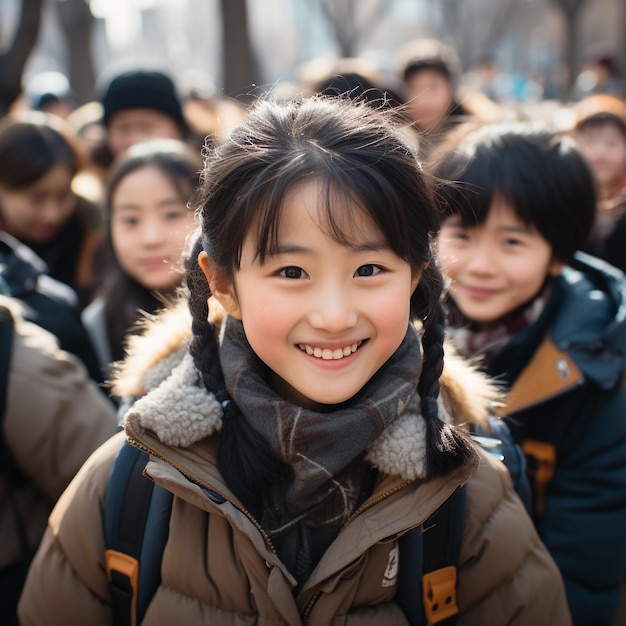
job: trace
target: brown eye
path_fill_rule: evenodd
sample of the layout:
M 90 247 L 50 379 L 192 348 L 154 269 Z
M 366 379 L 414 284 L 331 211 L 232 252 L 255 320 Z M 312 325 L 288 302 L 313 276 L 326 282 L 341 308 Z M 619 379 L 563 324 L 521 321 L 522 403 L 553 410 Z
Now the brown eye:
M 356 276 L 362 277 L 366 277 L 373 276 L 377 274 L 382 271 L 382 268 L 374 264 L 367 264 L 359 267 L 355 273 Z
M 301 268 L 294 266 L 289 266 L 282 269 L 278 274 L 289 279 L 300 279 L 306 276 L 305 272 Z

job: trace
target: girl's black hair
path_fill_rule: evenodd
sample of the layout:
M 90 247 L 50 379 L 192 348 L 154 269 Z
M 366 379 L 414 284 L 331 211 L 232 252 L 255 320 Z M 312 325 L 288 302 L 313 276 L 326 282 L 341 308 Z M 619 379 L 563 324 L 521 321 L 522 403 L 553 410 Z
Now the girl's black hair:
M 140 311 L 151 314 L 162 308 L 166 302 L 168 294 L 158 294 L 146 288 L 125 273 L 115 256 L 111 237 L 110 218 L 110 210 L 114 193 L 121 181 L 133 172 L 145 167 L 153 166 L 159 169 L 169 180 L 184 202 L 189 202 L 198 187 L 202 162 L 199 156 L 188 146 L 178 140 L 170 139 L 154 139 L 134 146 L 115 162 L 108 176 L 105 192 L 105 206 L 107 210 L 107 229 L 97 254 L 98 264 L 100 269 L 95 282 L 101 286 L 97 293 L 105 299 L 105 322 L 113 361 L 123 359 L 125 342 L 128 333 L 139 331 Z
M 588 236 L 595 217 L 596 207 L 596 189 L 592 173 L 572 138 L 554 133 L 544 127 L 527 122 L 513 122 L 493 124 L 458 133 L 459 141 L 448 143 L 433 168 L 433 174 L 446 181 L 439 193 L 444 200 L 442 219 L 452 216 L 459 216 L 464 226 L 473 227 L 486 221 L 493 200 L 499 198 L 509 203 L 523 223 L 536 229 L 550 245 L 556 258 L 567 263 L 576 251 L 582 247 Z
M 437 226 L 437 214 L 433 192 L 419 164 L 411 140 L 390 110 L 379 110 L 347 99 L 317 97 L 281 103 L 266 100 L 255 105 L 245 123 L 233 131 L 223 145 L 207 152 L 198 212 L 201 224 L 201 238 L 188 263 L 188 281 L 193 328 L 191 353 L 208 389 L 217 392 L 223 389 L 215 333 L 207 319 L 209 288 L 197 264 L 197 251 L 204 249 L 225 279 L 232 280 L 240 262 L 243 243 L 251 223 L 257 223 L 256 252 L 260 262 L 275 251 L 284 198 L 290 189 L 301 180 L 314 178 L 322 184 L 326 200 L 319 226 L 338 243 L 350 243 L 352 215 L 363 210 L 382 231 L 392 249 L 416 271 L 423 273 L 410 304 L 412 316 L 423 322 L 424 363 L 418 386 L 427 427 L 427 470 L 430 475 L 442 475 L 475 455 L 465 436 L 438 418 L 439 379 L 443 366 L 444 317 L 440 301 L 443 281 L 431 251 L 431 237 Z M 241 418 L 224 419 L 217 464 L 232 489 L 250 509 L 260 506 L 269 486 L 288 479 L 290 471 L 273 456 L 268 443 Z
M 74 176 L 84 164 L 84 157 L 75 138 L 61 120 L 43 113 L 30 111 L 6 116 L 0 125 L 0 186 L 13 190 L 23 189 L 32 185 L 56 165 L 66 165 Z

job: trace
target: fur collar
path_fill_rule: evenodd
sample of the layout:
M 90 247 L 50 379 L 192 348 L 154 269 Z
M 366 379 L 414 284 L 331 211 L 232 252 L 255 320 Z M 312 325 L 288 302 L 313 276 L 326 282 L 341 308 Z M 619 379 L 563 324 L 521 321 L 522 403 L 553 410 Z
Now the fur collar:
M 165 312 L 148 325 L 144 334 L 133 338 L 129 346 L 128 357 L 118 370 L 113 391 L 119 396 L 141 396 L 125 419 L 138 418 L 143 427 L 153 432 L 166 445 L 185 448 L 221 430 L 222 410 L 215 397 L 206 390 L 187 350 L 190 336 L 190 318 L 187 312 L 179 308 Z M 425 424 L 416 407 L 408 407 L 406 413 L 394 422 L 371 446 L 368 453 L 368 460 L 382 472 L 411 480 L 422 477 L 425 460 Z M 457 356 L 447 356 L 443 375 L 440 408 L 442 419 L 458 424 L 469 422 L 484 423 L 497 397 L 496 390 L 485 377 Z M 217 316 L 213 319 L 219 326 L 221 317 Z

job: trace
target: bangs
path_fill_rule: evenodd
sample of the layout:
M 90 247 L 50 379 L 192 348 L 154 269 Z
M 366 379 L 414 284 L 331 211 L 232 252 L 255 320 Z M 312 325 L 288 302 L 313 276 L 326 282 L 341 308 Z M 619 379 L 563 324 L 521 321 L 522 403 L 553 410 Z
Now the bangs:
M 410 262 L 410 238 L 408 225 L 404 224 L 404 211 L 401 207 L 399 198 L 387 181 L 369 173 L 351 171 L 348 176 L 344 170 L 331 172 L 317 172 L 287 180 L 285 176 L 276 176 L 273 184 L 267 184 L 261 195 L 250 192 L 246 204 L 245 215 L 255 214 L 256 228 L 256 255 L 260 263 L 264 263 L 267 257 L 276 254 L 279 248 L 279 228 L 286 196 L 300 184 L 310 181 L 318 181 L 317 214 L 312 217 L 321 231 L 335 242 L 347 247 L 355 247 L 362 239 L 363 234 L 358 226 L 357 216 L 363 216 L 381 232 L 387 245 L 401 258 Z M 241 256 L 241 247 L 238 254 L 238 262 Z
M 626 121 L 619 116 L 609 112 L 600 112 L 589 116 L 580 121 L 574 128 L 575 132 L 582 132 L 601 129 L 607 127 L 613 128 L 616 130 L 626 139 Z
M 545 195 L 532 176 L 528 175 L 524 168 L 519 168 L 504 155 L 497 159 L 480 155 L 480 147 L 475 157 L 467 160 L 458 174 L 445 183 L 441 193 L 443 197 L 443 219 L 453 216 L 458 217 L 464 227 L 474 227 L 484 224 L 494 201 L 500 201 L 509 205 L 521 221 L 528 226 L 532 225 L 536 222 L 533 206 L 545 204 L 541 196 Z

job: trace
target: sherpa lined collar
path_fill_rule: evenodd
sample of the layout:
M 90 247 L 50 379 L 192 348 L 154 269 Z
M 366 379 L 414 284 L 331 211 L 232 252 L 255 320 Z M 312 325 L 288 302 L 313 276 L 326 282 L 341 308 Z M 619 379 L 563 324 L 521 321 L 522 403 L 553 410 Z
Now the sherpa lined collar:
M 189 353 L 185 352 L 180 361 L 165 379 L 156 384 L 154 371 L 151 375 L 153 388 L 143 397 L 138 400 L 126 416 L 126 420 L 137 419 L 141 426 L 151 431 L 166 445 L 185 448 L 218 432 L 222 424 L 222 410 L 220 404 L 204 385 Z M 412 403 L 399 418 L 394 421 L 370 447 L 366 457 L 374 467 L 385 474 L 399 476 L 410 481 L 425 477 L 426 445 L 426 426 L 416 404 Z M 440 413 L 443 421 L 451 421 L 441 401 Z M 149 383 L 144 377 L 144 384 Z

